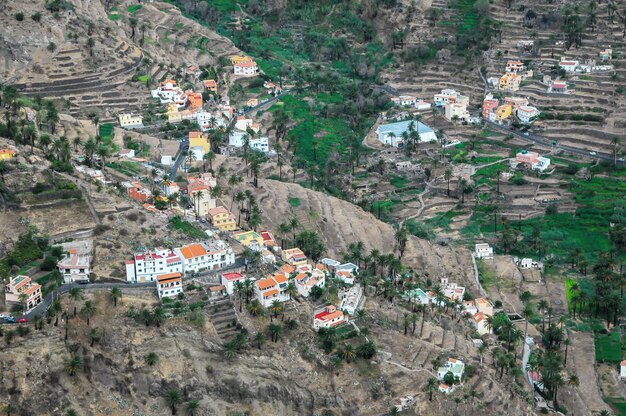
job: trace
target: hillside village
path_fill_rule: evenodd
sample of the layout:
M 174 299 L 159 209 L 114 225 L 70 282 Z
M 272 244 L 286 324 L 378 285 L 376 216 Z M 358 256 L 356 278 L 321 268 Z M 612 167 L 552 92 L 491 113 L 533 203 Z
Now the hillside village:
M 624 337 L 625 175 L 626 10 L 623 2 L 561 4 L 529 2 L 433 1 L 427 5 L 400 1 L 357 1 L 339 5 L 268 2 L 262 14 L 258 2 L 110 1 L 31 0 L 8 5 L 0 38 L 6 47 L 0 90 L 0 275 L 1 409 L 8 415 L 106 415 L 427 414 L 527 414 L 617 415 L 626 413 L 626 341 Z

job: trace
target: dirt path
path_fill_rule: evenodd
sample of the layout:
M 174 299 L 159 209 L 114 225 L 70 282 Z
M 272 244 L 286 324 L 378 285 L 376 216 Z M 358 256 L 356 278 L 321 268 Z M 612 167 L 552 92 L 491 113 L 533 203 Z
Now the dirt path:
M 573 414 L 584 416 L 591 415 L 602 410 L 610 410 L 603 400 L 597 383 L 594 340 L 591 333 L 574 333 L 570 335 L 571 344 L 568 351 L 568 358 L 567 367 L 568 371 L 578 376 L 581 382 L 577 390 L 581 397 L 584 408 L 577 408 Z

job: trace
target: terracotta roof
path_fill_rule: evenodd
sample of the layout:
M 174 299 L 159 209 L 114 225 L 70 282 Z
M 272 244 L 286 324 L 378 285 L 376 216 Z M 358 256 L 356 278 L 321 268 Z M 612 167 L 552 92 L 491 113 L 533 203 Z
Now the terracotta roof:
M 215 80 L 209 79 L 211 80 L 207 80 L 203 81 L 204 85 L 207 87 L 213 87 L 217 86 L 217 82 Z
M 439 388 L 442 389 L 446 390 L 449 389 L 449 386 L 445 384 L 443 384 L 443 383 L 439 385 Z
M 31 285 L 31 286 L 24 290 L 24 293 L 28 295 L 31 295 L 41 288 L 41 287 L 39 284 L 35 283 Z
M 191 244 L 180 248 L 181 254 L 187 259 L 204 255 L 208 254 L 206 250 L 201 244 L 197 243 L 195 244 Z
M 265 298 L 270 297 L 276 294 L 278 294 L 278 289 L 273 289 L 266 292 L 265 291 L 263 295 Z
M 218 286 L 213 286 L 209 287 L 209 290 L 212 292 L 222 291 L 225 290 L 225 286 L 221 285 L 216 285 Z
M 284 276 L 286 275 L 280 274 L 276 274 L 273 276 L 273 280 L 277 283 L 279 284 L 284 283 L 288 281 L 287 277 Z
M 621 361 L 620 365 L 622 366 L 626 366 L 626 360 L 622 360 L 624 361 Z
M 327 321 L 332 320 L 340 316 L 344 316 L 342 311 L 337 311 L 329 312 L 326 310 L 323 311 L 315 315 L 314 318 L 315 319 Z
M 168 282 L 179 280 L 181 279 L 181 273 L 179 272 L 175 272 L 173 273 L 163 274 L 157 276 L 157 280 L 159 283 L 163 283 Z
M 279 268 L 279 271 L 289 274 L 293 273 L 295 270 L 295 268 L 293 266 L 288 264 L 285 264 Z
M 272 278 L 265 278 L 267 279 L 262 279 L 257 281 L 256 283 L 257 287 L 261 290 L 264 290 L 276 285 L 276 281 Z
M 258 65 L 252 60 L 249 60 L 238 63 L 237 62 L 234 66 L 244 67 L 247 68 L 255 67 Z
M 214 216 L 220 214 L 230 214 L 230 213 L 227 209 L 222 206 L 218 206 L 220 207 L 213 208 L 208 211 L 208 213 L 210 216 Z
M 200 132 L 194 131 L 190 131 L 188 134 L 188 138 L 191 139 L 202 138 L 203 134 Z

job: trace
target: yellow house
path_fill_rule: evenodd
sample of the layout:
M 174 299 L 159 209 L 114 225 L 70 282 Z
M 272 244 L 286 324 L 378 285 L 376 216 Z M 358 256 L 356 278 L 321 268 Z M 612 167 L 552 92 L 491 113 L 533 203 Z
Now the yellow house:
M 233 216 L 226 208 L 220 206 L 209 210 L 207 216 L 212 225 L 216 228 L 221 231 L 232 231 L 236 230 L 237 226 L 236 222 Z
M 16 151 L 12 149 L 8 148 L 0 148 L 0 160 L 7 160 L 12 158 L 15 157 L 16 153 Z
M 168 122 L 173 123 L 177 123 L 182 121 L 182 115 L 178 110 L 178 108 L 176 104 L 172 103 L 170 104 L 169 104 L 167 108 L 167 112 Z
M 256 98 L 252 98 L 247 101 L 246 105 L 250 107 L 254 107 L 258 105 L 259 103 L 258 99 Z
M 306 265 L 308 261 L 306 256 L 301 249 L 297 248 L 291 248 L 293 249 L 282 250 L 281 255 L 281 259 L 285 262 L 295 267 L 302 265 Z
M 506 73 L 499 79 L 499 89 L 505 91 L 509 91 L 511 92 L 518 91 L 520 87 L 521 79 L 520 75 L 513 73 Z
M 195 147 L 201 147 L 204 154 L 208 153 L 210 149 L 210 143 L 208 138 L 208 134 L 203 133 L 195 131 L 196 132 L 189 132 L 188 136 L 189 140 L 189 148 L 191 149 Z
M 253 231 L 240 231 L 233 234 L 234 238 L 245 247 L 250 247 L 251 244 L 255 244 L 258 247 L 262 247 L 264 243 L 263 237 L 257 233 Z
M 243 55 L 234 55 L 230 57 L 232 65 L 239 64 L 249 61 L 251 59 L 247 56 Z
M 499 121 L 504 120 L 510 116 L 511 116 L 512 112 L 512 106 L 509 104 L 505 104 L 498 107 L 498 108 L 496 112 L 496 121 Z

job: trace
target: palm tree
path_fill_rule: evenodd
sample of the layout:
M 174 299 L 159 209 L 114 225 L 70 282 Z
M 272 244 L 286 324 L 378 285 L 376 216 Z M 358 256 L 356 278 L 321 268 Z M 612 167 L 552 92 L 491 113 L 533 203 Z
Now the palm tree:
M 51 308 L 48 310 L 53 312 L 55 317 L 56 317 L 54 326 L 58 326 L 58 322 L 59 316 L 62 310 L 62 305 L 60 300 L 59 299 L 55 299 L 52 304 Z
M 272 322 L 274 317 L 275 318 L 283 311 L 283 307 L 280 301 L 278 300 L 274 300 L 271 305 L 270 308 L 270 309 L 273 314 L 273 318 L 271 316 L 271 320 Z
M 299 226 L 299 223 L 296 217 L 292 217 L 290 220 L 289 225 L 292 232 L 293 239 L 293 243 L 295 246 L 296 236 L 296 231 Z
M 73 409 L 68 409 L 65 414 L 65 416 L 78 416 L 78 413 Z
M 13 405 L 9 403 L 3 409 L 7 416 L 11 416 L 14 412 L 17 412 L 17 409 Z
M 263 332 L 257 332 L 254 337 L 254 341 L 256 344 L 258 349 L 260 350 L 262 345 L 265 341 L 265 336 Z
M 165 399 L 167 403 L 171 408 L 172 414 L 175 415 L 177 410 L 176 407 L 178 405 L 182 402 L 180 391 L 176 389 L 171 389 L 166 392 Z
M 356 353 L 353 346 L 350 344 L 346 344 L 343 349 L 341 353 L 342 356 L 346 361 L 348 364 L 356 355 Z
M 195 412 L 196 411 L 197 411 L 199 407 L 199 403 L 198 400 L 192 400 L 187 403 L 186 408 L 190 416 L 193 416 Z
M 278 340 L 281 336 L 283 332 L 283 327 L 279 324 L 275 324 L 271 323 L 268 328 L 269 331 L 271 335 L 272 342 L 277 342 Z
M 65 366 L 66 370 L 70 376 L 74 376 L 82 367 L 83 363 L 81 357 L 77 355 L 73 355 L 68 359 L 66 360 L 66 364 Z
M 77 309 L 76 302 L 77 302 L 83 298 L 83 293 L 81 289 L 75 287 L 70 289 L 69 294 L 70 297 L 74 303 L 74 317 L 76 317 Z
M 160 306 L 156 306 L 158 307 L 155 307 L 152 316 L 152 321 L 157 325 L 155 326 L 160 327 L 165 321 L 166 317 L 164 308 Z
M 213 171 L 212 164 L 214 159 L 215 161 L 216 155 L 212 150 L 209 150 L 208 152 L 203 155 L 203 171 L 207 172 L 206 171 L 206 166 L 204 162 L 207 161 L 209 162 L 209 170 Z
M 158 361 L 158 355 L 154 352 L 150 352 L 144 356 L 144 360 L 147 365 L 150 366 L 154 366 Z
M 254 300 L 248 304 L 247 308 L 249 313 L 253 316 L 255 316 L 255 317 L 260 315 L 262 311 L 262 306 L 259 301 L 255 299 L 256 300 Z
M 96 307 L 91 300 L 87 300 L 81 310 L 81 313 L 87 317 L 87 324 L 89 327 L 90 323 L 90 318 L 95 314 L 97 310 Z
M 549 303 L 544 299 L 543 299 L 538 302 L 537 306 L 539 310 L 542 314 L 542 332 L 545 332 L 545 313 L 548 309 L 549 307 Z
M 450 180 L 452 176 L 452 171 L 450 168 L 446 168 L 444 174 L 444 178 L 447 182 L 447 195 L 449 198 L 450 194 Z
M 286 236 L 291 230 L 290 225 L 287 223 L 281 223 L 278 228 L 279 235 L 281 236 L 281 248 L 285 249 L 286 247 L 285 243 L 286 237 Z
M 115 308 L 117 305 L 118 299 L 121 299 L 122 295 L 122 293 L 120 289 L 118 288 L 112 288 L 109 293 L 109 297 L 113 300 Z
M 97 328 L 92 328 L 88 331 L 87 336 L 90 340 L 91 341 L 90 346 L 93 347 L 94 343 L 99 341 L 102 335 L 101 331 Z
M 462 199 L 461 204 L 464 204 L 464 197 L 466 190 L 468 182 L 467 181 L 465 178 L 461 178 L 459 182 L 459 190 L 461 194 Z
M 19 301 L 20 302 L 22 306 L 22 309 L 25 313 L 27 310 L 27 302 L 29 297 L 27 293 L 22 292 L 18 297 Z
M 432 401 L 433 394 L 437 387 L 438 383 L 437 379 L 433 377 L 430 377 L 427 382 L 426 386 L 425 387 L 425 391 L 428 392 L 429 396 L 429 401 Z

